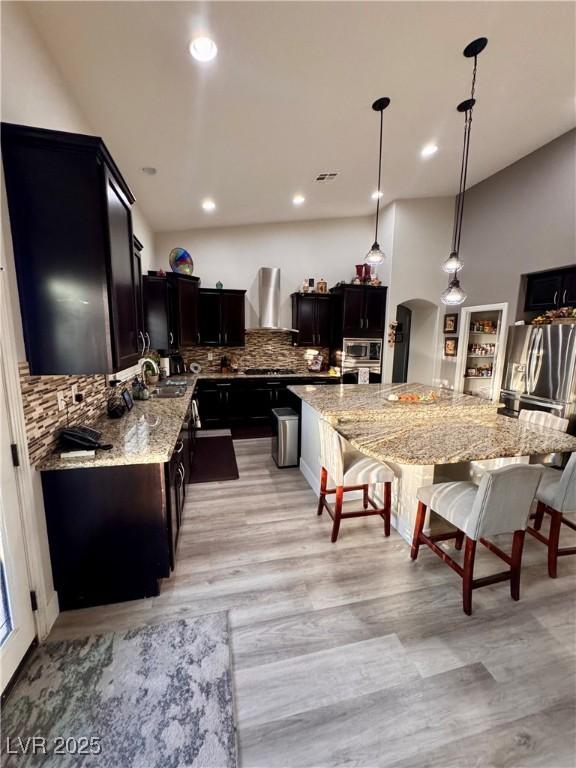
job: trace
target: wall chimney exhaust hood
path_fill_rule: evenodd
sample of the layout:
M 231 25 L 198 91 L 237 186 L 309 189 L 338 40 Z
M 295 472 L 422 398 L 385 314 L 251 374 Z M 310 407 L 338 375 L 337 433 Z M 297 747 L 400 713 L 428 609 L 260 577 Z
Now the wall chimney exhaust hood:
M 263 330 L 278 331 L 287 331 L 298 332 L 294 329 L 281 327 L 279 319 L 280 315 L 280 269 L 271 267 L 261 267 L 259 271 L 259 329 Z

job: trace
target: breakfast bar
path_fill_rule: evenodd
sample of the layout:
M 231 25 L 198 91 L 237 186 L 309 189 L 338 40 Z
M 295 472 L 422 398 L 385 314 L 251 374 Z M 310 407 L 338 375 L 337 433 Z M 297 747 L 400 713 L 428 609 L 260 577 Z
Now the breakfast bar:
M 527 424 L 497 413 L 498 403 L 442 389 L 416 384 L 362 385 L 342 385 L 328 389 L 310 386 L 296 386 L 289 389 L 302 400 L 300 469 L 312 487 L 318 493 L 321 466 L 319 420 L 325 419 L 357 450 L 374 459 L 387 464 L 394 472 L 397 481 L 393 484 L 392 509 L 392 524 L 407 541 L 411 542 L 418 502 L 416 493 L 418 488 L 446 480 L 478 480 L 483 470 L 515 463 L 529 463 L 531 455 L 576 451 L 576 438 L 558 431 Z M 382 488 L 375 488 L 375 499 L 382 501 Z

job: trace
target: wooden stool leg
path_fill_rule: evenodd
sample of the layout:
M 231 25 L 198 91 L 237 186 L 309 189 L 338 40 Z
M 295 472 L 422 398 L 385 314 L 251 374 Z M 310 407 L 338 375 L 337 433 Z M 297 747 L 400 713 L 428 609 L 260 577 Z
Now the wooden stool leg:
M 518 530 L 514 532 L 511 559 L 512 561 L 511 566 L 510 587 L 512 599 L 518 601 L 520 597 L 520 586 L 521 564 L 525 534 L 525 530 Z
M 533 526 L 535 530 L 539 531 L 541 528 L 546 507 L 542 502 L 538 501 L 537 503 L 536 512 L 534 520 L 534 524 Z
M 561 513 L 548 507 L 551 518 L 548 543 L 548 572 L 550 577 L 555 578 L 557 577 L 557 566 L 559 543 L 559 539 L 562 517 Z
M 343 486 L 336 486 L 336 499 L 334 509 L 334 517 L 332 533 L 331 540 L 334 544 L 337 540 L 341 519 L 343 500 Z
M 384 506 L 385 510 L 384 517 L 384 532 L 386 537 L 390 536 L 391 505 L 391 482 L 386 482 L 384 486 Z
M 465 548 L 463 572 L 463 610 L 467 615 L 471 615 L 472 611 L 472 595 L 473 573 L 476 545 L 476 541 L 465 536 Z
M 464 534 L 461 530 L 456 534 L 455 541 L 455 549 L 459 551 L 461 550 L 463 545 L 464 539 Z
M 317 511 L 318 516 L 322 515 L 327 485 L 327 470 L 323 467 L 321 468 L 320 491 L 318 506 Z
M 364 509 L 368 509 L 369 504 L 368 499 L 369 486 L 364 484 L 363 489 L 363 507 Z
M 420 541 L 420 536 L 423 530 L 427 507 L 423 502 L 419 502 L 418 505 L 417 513 L 411 548 L 411 559 L 416 560 L 419 551 Z

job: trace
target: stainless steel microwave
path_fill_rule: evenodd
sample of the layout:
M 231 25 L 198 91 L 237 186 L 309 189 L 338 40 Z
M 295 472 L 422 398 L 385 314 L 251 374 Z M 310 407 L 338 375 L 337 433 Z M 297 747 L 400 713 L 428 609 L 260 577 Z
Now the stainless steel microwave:
M 360 339 L 344 338 L 343 343 L 343 354 L 342 363 L 344 368 L 360 367 L 360 366 L 380 369 L 382 356 L 382 347 L 383 343 L 382 339 Z

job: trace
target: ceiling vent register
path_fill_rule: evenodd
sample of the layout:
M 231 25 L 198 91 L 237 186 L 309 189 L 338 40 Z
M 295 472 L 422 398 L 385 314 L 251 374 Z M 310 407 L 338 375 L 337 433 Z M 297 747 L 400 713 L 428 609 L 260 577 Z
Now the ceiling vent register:
M 318 183 L 329 183 L 334 181 L 339 174 L 339 172 L 324 172 L 320 173 L 316 176 L 314 181 Z

